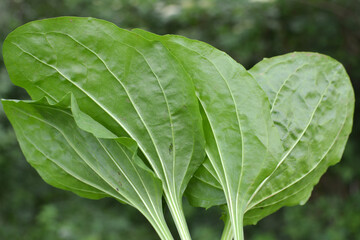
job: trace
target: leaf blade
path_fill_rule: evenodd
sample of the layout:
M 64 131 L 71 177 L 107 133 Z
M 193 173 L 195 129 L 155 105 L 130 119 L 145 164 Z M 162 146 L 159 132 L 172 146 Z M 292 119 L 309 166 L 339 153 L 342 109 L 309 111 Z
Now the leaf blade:
M 115 140 L 100 139 L 79 129 L 69 110 L 53 106 L 41 104 L 37 102 L 11 101 L 3 101 L 4 108 L 16 132 L 22 149 L 27 159 L 47 182 L 53 186 L 72 191 L 84 197 L 95 198 L 110 196 L 122 202 L 137 208 L 150 222 L 158 232 L 161 237 L 165 239 L 171 235 L 166 226 L 162 210 L 162 182 L 153 175 L 137 166 L 134 160 L 130 158 L 133 154 Z M 89 189 L 79 189 L 79 181 L 99 191 L 95 193 L 89 192 Z M 39 154 L 34 154 L 34 150 L 40 153 L 45 157 L 38 165 L 33 163 L 38 161 Z M 56 164 L 58 168 L 51 168 L 43 161 L 48 161 Z M 59 167 L 64 171 L 59 173 Z M 66 172 L 66 177 L 60 174 Z M 91 147 L 91 152 L 87 151 Z M 58 182 L 62 183 L 62 187 Z

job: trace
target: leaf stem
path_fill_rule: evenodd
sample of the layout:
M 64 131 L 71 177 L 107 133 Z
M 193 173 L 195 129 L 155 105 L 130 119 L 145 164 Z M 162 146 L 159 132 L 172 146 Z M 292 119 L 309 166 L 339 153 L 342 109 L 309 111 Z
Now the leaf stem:
M 231 224 L 234 235 L 234 240 L 244 240 L 243 227 L 243 215 L 241 214 L 238 215 L 233 213 L 230 212 L 231 218 Z
M 154 228 L 161 240 L 172 240 L 174 239 L 165 221 L 165 219 L 157 220 L 157 219 L 155 220 L 150 222 Z
M 180 199 L 174 198 L 169 194 L 165 194 L 166 201 L 172 216 L 177 229 L 181 240 L 191 240 L 191 238 L 187 224 L 183 210 L 182 206 L 182 202 Z
M 225 224 L 223 232 L 221 238 L 221 240 L 232 240 L 234 239 L 234 235 L 231 222 L 229 215 L 230 214 L 226 214 L 226 219 L 224 221 Z
M 143 210 L 138 208 L 138 210 L 142 213 L 152 226 L 153 227 L 160 238 L 162 240 L 174 240 L 174 239 L 170 231 L 166 222 L 162 211 L 161 210 L 161 214 L 155 214 L 153 213 L 157 211 L 155 209 L 151 209 L 156 211 L 152 212 L 148 211 L 143 211 Z
M 174 239 L 166 223 L 165 219 L 162 215 L 155 219 L 147 216 L 145 215 L 157 233 L 161 240 L 172 240 Z

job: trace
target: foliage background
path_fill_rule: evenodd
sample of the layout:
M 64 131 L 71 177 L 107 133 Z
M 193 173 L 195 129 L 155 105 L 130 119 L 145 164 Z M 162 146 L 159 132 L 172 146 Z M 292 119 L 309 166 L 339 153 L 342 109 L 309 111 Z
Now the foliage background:
M 155 0 L 0 0 L 0 42 L 1 46 L 7 34 L 19 26 L 31 20 L 65 15 L 90 16 L 108 20 L 124 28 L 140 27 L 159 34 L 174 33 L 205 41 L 225 51 L 248 68 L 265 57 L 269 57 L 293 51 L 314 51 L 330 55 L 344 64 L 354 85 L 356 96 L 360 96 L 360 0 L 187 0 L 181 1 Z M 12 129 L 0 106 L 0 239 L 27 240 L 67 240 L 158 239 L 151 227 L 140 214 L 130 207 L 121 205 L 110 199 L 95 201 L 80 198 L 70 193 L 53 188 L 44 183 L 35 171 L 26 162 L 21 153 Z M 309 240 L 360 240 L 360 135 L 359 102 L 357 102 L 354 123 L 354 128 L 341 163 L 335 167 L 331 167 L 315 189 L 309 202 L 304 206 L 285 208 L 263 220 L 257 225 L 244 228 L 248 240 L 271 240 L 280 239 Z M 222 230 L 221 213 L 215 209 L 205 210 L 191 208 L 187 203 L 185 209 L 194 239 L 218 240 Z M 13 86 L 9 79 L 1 57 L 0 62 L 0 97 L 26 99 L 27 95 L 23 90 Z

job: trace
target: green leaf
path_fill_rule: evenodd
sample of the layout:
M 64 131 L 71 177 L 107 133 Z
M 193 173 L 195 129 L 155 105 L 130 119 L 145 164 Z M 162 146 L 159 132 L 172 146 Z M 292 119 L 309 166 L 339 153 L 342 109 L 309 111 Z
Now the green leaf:
M 287 54 L 269 59 L 265 59 L 256 65 L 249 71 L 257 80 L 266 93 L 271 104 L 271 111 L 272 117 L 279 131 L 284 147 L 284 151 L 275 170 L 259 188 L 248 205 L 246 215 L 248 224 L 254 224 L 263 217 L 275 211 L 281 207 L 305 203 L 308 199 L 314 186 L 325 172 L 329 166 L 333 165 L 340 161 L 349 135 L 351 131 L 354 108 L 354 95 L 350 80 L 343 66 L 334 59 L 321 54 L 304 52 Z
M 81 126 L 90 131 L 99 130 L 99 128 L 91 129 L 91 119 L 103 126 L 103 130 L 107 130 L 118 137 L 130 137 L 136 141 L 141 151 L 158 177 L 162 180 L 166 200 L 183 239 L 190 239 L 182 211 L 182 196 L 190 179 L 204 159 L 204 140 L 198 104 L 192 83 L 183 68 L 169 51 L 160 42 L 147 40 L 134 33 L 119 28 L 112 23 L 91 18 L 63 17 L 32 22 L 18 28 L 5 39 L 3 50 L 4 60 L 11 79 L 17 85 L 25 88 L 34 100 L 46 96 L 57 102 L 70 92 L 74 95 L 80 110 L 88 116 Z
M 244 218 L 244 224 L 255 224 L 264 217 L 284 206 L 290 206 L 305 203 L 310 196 L 313 187 L 319 180 L 328 167 L 336 163 L 340 160 L 348 137 L 351 131 L 354 108 L 354 95 L 349 78 L 341 64 L 326 56 L 314 53 L 292 53 L 269 59 L 265 59 L 256 65 L 249 71 L 256 79 L 267 94 L 271 107 L 271 115 L 280 134 L 284 147 L 284 151 L 278 162 L 276 169 L 269 176 L 258 188 L 248 204 Z M 205 207 L 226 204 L 225 197 L 219 195 L 211 202 L 204 203 L 197 199 L 197 190 L 202 189 L 205 199 L 218 190 L 210 187 L 215 183 L 203 184 L 197 180 L 209 172 L 198 172 L 197 172 L 189 185 L 187 193 L 192 203 Z
M 270 107 L 266 95 L 251 75 L 239 64 L 226 54 L 204 43 L 176 36 L 167 36 L 159 37 L 137 30 L 138 33 L 148 38 L 160 39 L 169 50 L 177 57 L 193 80 L 198 98 L 203 109 L 204 128 L 206 139 L 206 152 L 218 178 L 224 192 L 229 210 L 231 222 L 235 228 L 235 239 L 242 239 L 243 216 L 248 202 L 255 190 L 276 167 L 277 159 L 281 157 L 282 148 L 279 136 L 270 115 Z
M 137 156 L 128 148 L 115 139 L 100 139 L 89 133 L 79 129 L 70 111 L 55 105 L 44 104 L 44 101 L 38 102 L 2 100 L 4 109 L 14 128 L 22 150 L 27 160 L 38 172 L 46 182 L 56 187 L 73 192 L 83 197 L 94 199 L 106 197 L 112 197 L 123 203 L 128 204 L 138 209 L 152 224 L 162 239 L 173 239 L 164 219 L 162 208 L 162 183 L 154 174 L 137 165 Z

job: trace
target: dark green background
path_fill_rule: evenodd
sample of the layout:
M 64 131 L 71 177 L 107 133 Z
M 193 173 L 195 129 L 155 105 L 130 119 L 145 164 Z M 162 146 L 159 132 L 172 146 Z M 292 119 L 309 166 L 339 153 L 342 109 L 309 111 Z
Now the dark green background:
M 269 57 L 293 51 L 314 51 L 329 55 L 343 63 L 349 74 L 357 97 L 360 93 L 360 0 L 254 0 L 250 1 L 228 0 L 187 0 L 183 1 L 147 0 L 0 0 L 0 44 L 5 39 L 6 35 L 17 27 L 31 20 L 67 15 L 96 17 L 108 20 L 123 28 L 143 28 L 159 34 L 174 33 L 205 41 L 226 52 L 248 68 L 265 57 Z M 0 240 L 67 240 L 158 239 L 151 227 L 140 214 L 130 207 L 121 205 L 110 199 L 95 201 L 80 198 L 71 193 L 53 188 L 44 183 L 35 171 L 26 162 L 20 150 L 11 127 L 0 106 Z M 259 222 L 257 226 L 250 226 L 245 228 L 246 239 L 253 240 L 291 239 L 298 240 L 360 240 L 360 122 L 357 102 L 356 107 L 353 132 L 350 138 L 341 163 L 329 169 L 316 188 L 309 202 L 304 206 L 285 208 Z M 192 208 L 185 203 L 185 209 L 192 234 L 194 239 L 206 240 L 219 239 L 222 230 L 221 213 L 216 209 L 205 210 Z M 24 91 L 11 84 L 1 57 L 0 60 L 0 98 L 28 98 Z

